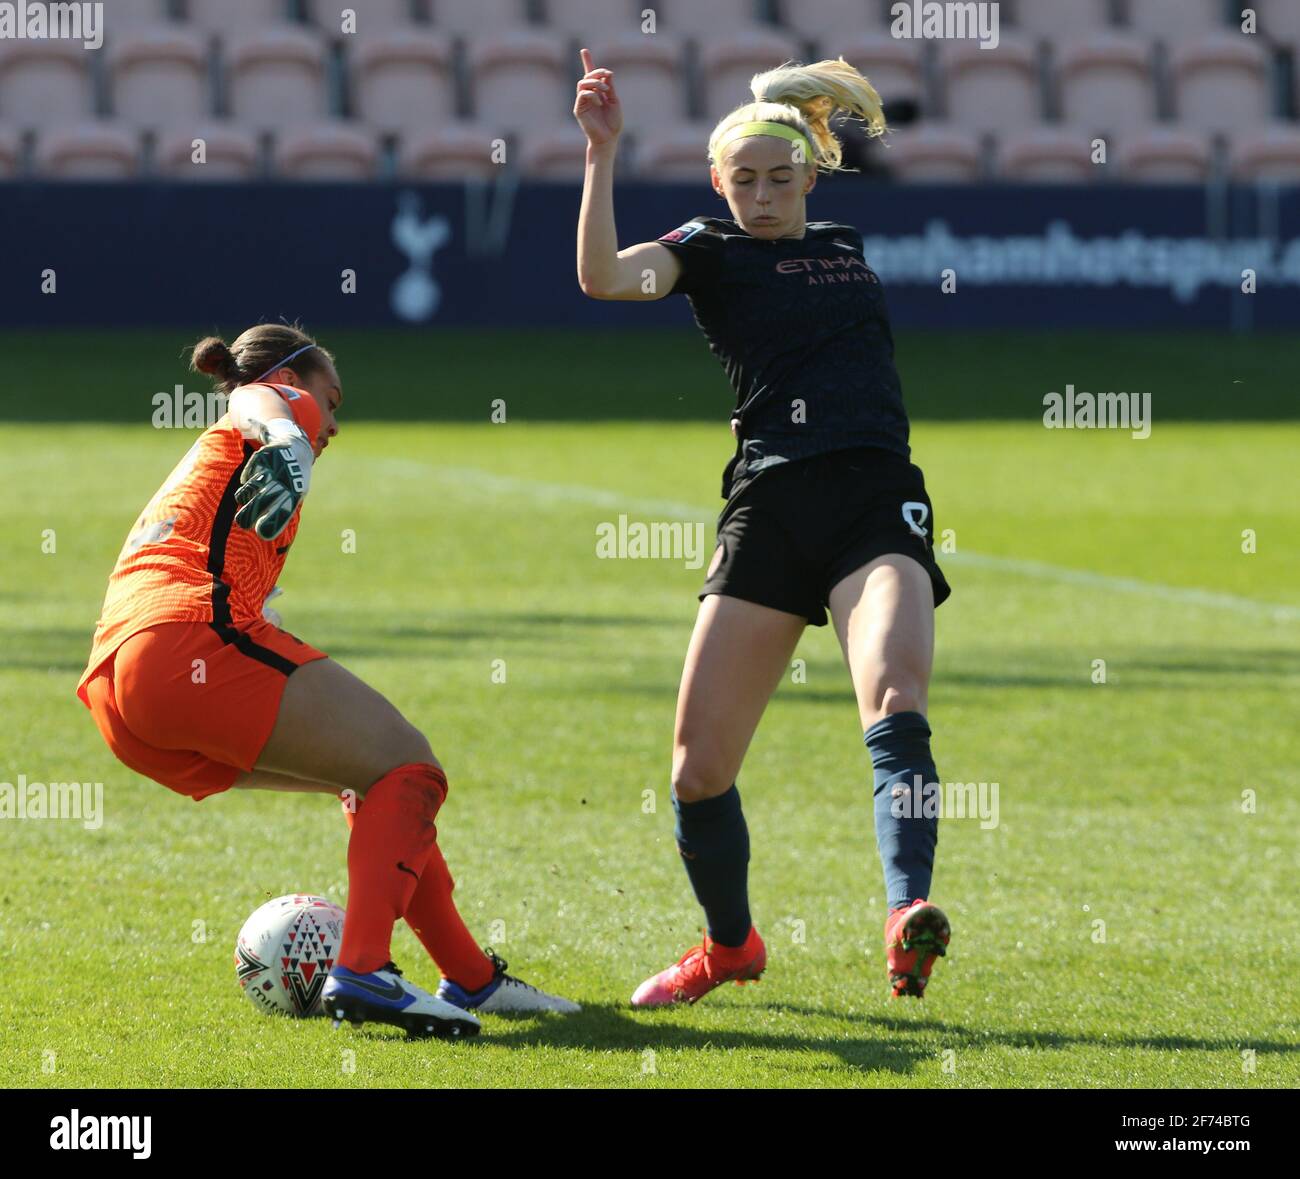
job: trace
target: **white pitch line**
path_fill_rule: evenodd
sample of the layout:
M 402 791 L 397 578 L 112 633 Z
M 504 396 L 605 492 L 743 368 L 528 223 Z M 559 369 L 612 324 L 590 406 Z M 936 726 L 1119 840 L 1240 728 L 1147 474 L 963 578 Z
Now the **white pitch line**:
M 722 508 L 711 509 L 678 501 L 630 496 L 613 490 L 514 477 L 471 467 L 428 464 L 408 459 L 376 459 L 386 472 L 415 476 L 427 483 L 432 477 L 497 495 L 521 497 L 532 504 L 580 503 L 619 511 L 690 521 L 713 522 Z M 941 563 L 953 562 L 1034 579 L 1154 598 L 1199 608 L 1230 611 L 1276 622 L 1300 622 L 1300 607 L 1274 603 L 1202 589 L 1173 586 L 1081 570 L 1028 559 L 1002 557 L 974 552 L 943 554 Z

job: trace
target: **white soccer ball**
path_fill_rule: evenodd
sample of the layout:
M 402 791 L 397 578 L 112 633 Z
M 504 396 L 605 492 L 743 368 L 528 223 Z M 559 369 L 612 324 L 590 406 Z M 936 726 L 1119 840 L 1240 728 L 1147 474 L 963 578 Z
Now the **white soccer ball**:
M 344 910 L 324 897 L 296 893 L 266 902 L 249 917 L 238 935 L 234 956 L 237 981 L 253 1005 L 266 1014 L 281 1013 L 298 1017 L 321 1016 L 320 996 L 329 972 L 336 959 L 342 935 Z

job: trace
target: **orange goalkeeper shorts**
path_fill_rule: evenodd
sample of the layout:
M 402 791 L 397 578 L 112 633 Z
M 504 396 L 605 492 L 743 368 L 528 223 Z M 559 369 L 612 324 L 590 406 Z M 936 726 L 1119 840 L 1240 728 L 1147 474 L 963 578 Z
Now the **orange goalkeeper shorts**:
M 262 619 L 242 629 L 203 622 L 170 622 L 147 627 L 126 640 L 86 684 L 87 700 L 98 729 L 114 755 L 129 768 L 197 801 L 230 788 L 241 771 L 253 769 L 273 729 L 288 676 L 301 665 L 328 656 L 268 622 Z

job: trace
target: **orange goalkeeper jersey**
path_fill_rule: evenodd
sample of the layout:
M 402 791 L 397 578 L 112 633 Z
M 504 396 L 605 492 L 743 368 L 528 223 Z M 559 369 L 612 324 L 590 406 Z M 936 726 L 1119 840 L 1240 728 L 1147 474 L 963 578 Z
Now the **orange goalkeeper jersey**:
M 245 439 L 227 415 L 203 433 L 142 511 L 117 558 L 94 635 L 90 659 L 77 687 L 77 695 L 87 704 L 85 684 L 124 641 L 145 628 L 164 622 L 209 622 L 216 628 L 238 630 L 261 618 L 264 602 L 276 583 L 299 525 L 301 509 L 296 510 L 285 530 L 272 541 L 264 541 L 253 531 L 234 526 L 235 496 L 247 460 L 261 444 Z M 321 411 L 310 394 L 285 386 L 270 386 L 286 400 L 296 420 L 314 446 L 321 425 Z

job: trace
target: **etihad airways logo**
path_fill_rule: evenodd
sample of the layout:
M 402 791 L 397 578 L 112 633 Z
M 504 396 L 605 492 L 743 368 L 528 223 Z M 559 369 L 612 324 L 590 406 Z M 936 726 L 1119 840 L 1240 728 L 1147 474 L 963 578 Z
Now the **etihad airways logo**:
M 801 258 L 785 259 L 776 263 L 774 269 L 781 274 L 801 274 L 806 275 L 808 285 L 849 282 L 879 282 L 878 278 L 862 258 L 852 255 L 842 255 L 831 258 Z

